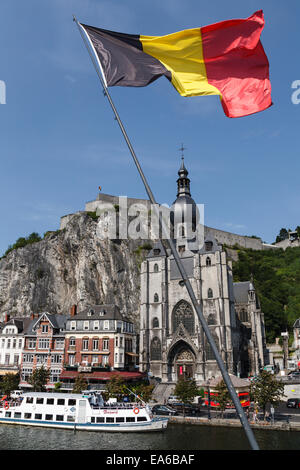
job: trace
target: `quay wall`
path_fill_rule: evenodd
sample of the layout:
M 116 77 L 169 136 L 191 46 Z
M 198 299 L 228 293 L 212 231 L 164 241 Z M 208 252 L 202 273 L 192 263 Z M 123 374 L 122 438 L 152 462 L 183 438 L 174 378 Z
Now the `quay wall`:
M 209 420 L 207 417 L 203 418 L 199 417 L 192 417 L 174 416 L 169 417 L 169 422 L 173 424 L 184 424 L 201 425 L 208 426 L 231 427 L 243 427 L 239 419 L 231 419 L 227 418 L 223 419 L 217 418 L 213 418 Z M 273 424 L 269 422 L 259 421 L 261 422 L 254 423 L 250 422 L 251 429 L 258 429 L 286 431 L 300 431 L 300 423 L 296 422 L 278 422 Z

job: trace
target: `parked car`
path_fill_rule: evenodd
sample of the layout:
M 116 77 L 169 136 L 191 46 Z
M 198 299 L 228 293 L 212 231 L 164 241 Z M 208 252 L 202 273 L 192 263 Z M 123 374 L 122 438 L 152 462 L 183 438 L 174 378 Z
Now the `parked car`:
M 167 402 L 171 404 L 172 403 L 178 402 L 179 401 L 177 396 L 173 395 L 170 395 L 168 398 Z
M 162 415 L 166 415 L 173 416 L 179 414 L 174 409 L 167 405 L 154 405 L 152 408 L 152 412 L 153 414 Z
M 23 396 L 23 391 L 21 390 L 13 390 L 10 395 L 12 399 L 13 398 L 14 399 L 19 398 Z
M 289 408 L 300 408 L 300 398 L 291 398 L 287 400 L 286 406 Z
M 172 403 L 172 405 L 171 405 L 174 410 L 178 411 L 178 413 L 182 413 L 184 412 L 186 416 L 196 416 L 200 415 L 200 413 L 201 405 L 185 404 L 181 402 L 176 402 L 178 403 Z
M 300 379 L 300 371 L 293 371 L 289 373 L 288 376 L 289 379 Z

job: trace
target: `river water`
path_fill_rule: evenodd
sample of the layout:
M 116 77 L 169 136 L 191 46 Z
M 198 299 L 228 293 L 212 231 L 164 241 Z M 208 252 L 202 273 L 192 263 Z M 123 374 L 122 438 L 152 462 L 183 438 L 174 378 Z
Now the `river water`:
M 191 450 L 251 450 L 243 428 L 231 428 L 182 424 L 170 424 L 165 432 L 149 433 L 117 433 L 77 431 L 39 428 L 17 425 L 0 425 L 0 450 L 117 450 Z M 260 430 L 254 430 L 255 437 L 261 450 L 300 450 L 300 432 Z

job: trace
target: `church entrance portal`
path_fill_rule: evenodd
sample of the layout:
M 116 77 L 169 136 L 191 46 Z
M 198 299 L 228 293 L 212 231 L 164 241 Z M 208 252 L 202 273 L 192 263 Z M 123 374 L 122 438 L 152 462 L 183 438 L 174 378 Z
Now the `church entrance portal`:
M 170 351 L 169 358 L 169 381 L 177 381 L 182 378 L 183 379 L 194 378 L 195 370 L 195 357 L 192 351 L 187 343 L 181 341 L 175 345 L 172 351 Z

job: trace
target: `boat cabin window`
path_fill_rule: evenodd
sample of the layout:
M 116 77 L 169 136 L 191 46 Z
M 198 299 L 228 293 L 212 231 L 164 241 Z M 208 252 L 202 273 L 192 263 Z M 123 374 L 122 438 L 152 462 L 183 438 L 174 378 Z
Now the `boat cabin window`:
M 33 403 L 33 397 L 27 397 L 26 399 L 26 403 Z
M 41 420 L 42 418 L 42 414 L 35 414 L 35 419 L 37 420 Z
M 125 422 L 125 421 L 124 417 L 117 417 L 116 420 L 117 423 Z
M 14 418 L 21 418 L 21 413 L 19 412 L 15 412 L 14 414 Z
M 51 421 L 53 420 L 53 415 L 47 414 L 46 413 L 45 419 Z
M 126 417 L 126 422 L 135 422 L 135 417 Z
M 92 417 L 91 420 L 92 423 L 97 423 L 95 422 L 100 423 L 104 423 L 105 419 L 104 421 L 104 417 L 96 417 L 98 418 Z
M 137 417 L 137 421 L 139 422 L 143 421 L 147 421 L 147 418 L 145 417 Z
M 31 419 L 31 413 L 24 413 L 24 418 L 27 419 Z
M 11 412 L 6 411 L 5 413 L 5 417 L 11 417 Z
M 68 416 L 67 417 L 67 421 L 70 422 L 74 422 L 75 420 L 75 416 L 70 415 Z
M 68 402 L 68 406 L 72 406 L 76 405 L 76 400 L 74 399 L 69 399 Z
M 65 400 L 63 399 L 57 399 L 57 405 L 65 405 Z
M 44 399 L 42 398 L 36 398 L 36 404 L 43 404 L 44 403 Z
M 56 415 L 56 421 L 64 421 L 64 416 L 62 415 Z
M 106 423 L 114 423 L 114 418 L 112 417 L 107 417 L 106 419 Z
M 54 405 L 54 398 L 48 398 L 46 403 L 48 404 L 46 405 Z

